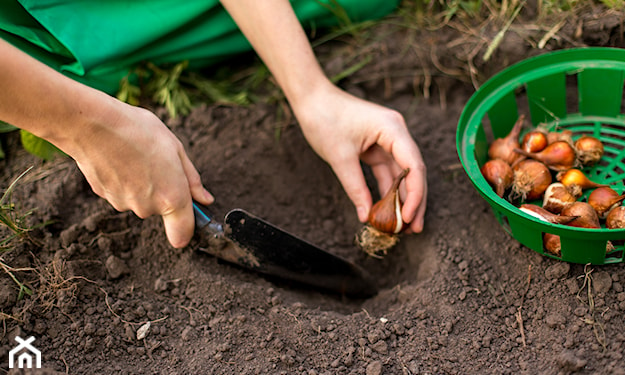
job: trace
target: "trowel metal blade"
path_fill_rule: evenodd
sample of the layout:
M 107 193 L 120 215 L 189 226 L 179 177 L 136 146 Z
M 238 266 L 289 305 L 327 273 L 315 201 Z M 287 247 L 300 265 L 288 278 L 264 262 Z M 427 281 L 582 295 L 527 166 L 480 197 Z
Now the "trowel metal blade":
M 369 297 L 377 293 L 377 287 L 365 270 L 350 262 L 338 256 L 321 249 L 241 209 L 234 209 L 225 216 L 225 235 L 245 251 L 245 256 L 239 260 L 245 266 L 259 272 L 357 297 Z

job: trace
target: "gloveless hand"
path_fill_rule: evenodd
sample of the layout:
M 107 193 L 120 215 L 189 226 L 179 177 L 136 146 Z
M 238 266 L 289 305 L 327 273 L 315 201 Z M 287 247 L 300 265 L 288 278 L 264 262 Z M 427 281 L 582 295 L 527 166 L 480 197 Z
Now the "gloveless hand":
M 106 94 L 75 81 L 57 72 L 0 39 L 0 87 L 0 102 L 7 105 L 0 106 L 0 118 L 16 126 L 49 141 L 74 158 L 95 192 L 107 200 L 119 211 L 132 210 L 142 218 L 152 215 L 162 215 L 169 242 L 176 247 L 185 246 L 191 238 L 194 230 L 194 219 L 191 197 L 204 204 L 210 204 L 214 198 L 202 187 L 199 175 L 187 156 L 181 143 L 155 115 L 144 109 L 127 105 Z
M 383 194 L 389 189 L 394 178 L 404 169 L 410 168 L 402 194 L 404 201 L 402 209 L 402 217 L 411 231 L 422 232 L 427 192 L 426 169 L 418 147 L 408 131 L 403 118 L 397 111 L 357 98 L 341 90 L 328 82 L 314 87 L 308 94 L 295 101 L 293 107 L 306 138 L 315 151 L 330 164 L 349 197 L 356 207 L 359 219 L 365 222 L 372 205 L 371 193 L 367 187 L 360 164 L 360 160 L 371 166 L 372 171 L 378 182 L 379 191 Z
M 154 214 L 162 216 L 165 229 L 169 242 L 175 247 L 182 247 L 188 244 L 194 232 L 194 218 L 192 206 L 192 198 L 204 204 L 211 204 L 214 198 L 203 187 L 199 174 L 188 157 L 181 143 L 173 133 L 150 111 L 118 102 L 113 102 L 114 116 L 107 115 L 106 121 L 93 123 L 83 128 L 78 138 L 60 142 L 59 146 L 74 158 L 95 193 L 107 200 L 118 211 L 130 210 L 143 219 Z

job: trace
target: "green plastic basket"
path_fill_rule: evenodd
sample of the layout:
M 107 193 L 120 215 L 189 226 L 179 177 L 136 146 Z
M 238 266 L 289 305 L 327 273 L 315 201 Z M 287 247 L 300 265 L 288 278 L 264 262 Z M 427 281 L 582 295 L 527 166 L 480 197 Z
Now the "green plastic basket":
M 592 135 L 602 140 L 605 150 L 602 160 L 595 166 L 583 170 L 590 179 L 596 182 L 608 184 L 621 194 L 625 189 L 625 109 L 623 102 L 625 75 L 625 50 L 612 48 L 594 47 L 563 50 L 548 53 L 522 61 L 498 73 L 477 90 L 467 103 L 459 120 L 456 142 L 460 161 L 474 186 L 490 205 L 498 221 L 507 232 L 523 245 L 545 256 L 573 263 L 596 265 L 623 262 L 625 229 L 616 230 L 575 228 L 543 222 L 521 211 L 511 203 L 496 194 L 481 174 L 480 168 L 487 160 L 488 146 L 493 139 L 507 135 L 520 114 L 525 114 L 533 126 L 541 124 L 555 130 L 570 129 L 575 140 L 584 134 Z M 561 256 L 557 257 L 544 250 L 543 233 L 551 233 L 561 236 Z M 608 241 L 614 246 L 614 250 L 606 253 Z

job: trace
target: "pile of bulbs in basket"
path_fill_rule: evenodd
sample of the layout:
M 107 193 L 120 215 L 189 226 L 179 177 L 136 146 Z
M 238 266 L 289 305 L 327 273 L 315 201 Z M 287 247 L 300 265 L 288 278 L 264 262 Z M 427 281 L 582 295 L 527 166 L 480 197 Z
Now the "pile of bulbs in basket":
M 520 135 L 524 124 L 524 115 L 520 115 L 507 137 L 495 139 L 488 147 L 488 160 L 481 168 L 482 174 L 498 195 L 516 205 L 520 210 L 542 221 L 581 228 L 602 228 L 601 223 L 608 229 L 625 228 L 625 207 L 621 205 L 625 197 L 607 185 L 594 182 L 585 175 L 581 168 L 596 164 L 603 156 L 604 148 L 601 140 L 589 135 L 583 135 L 574 141 L 570 130 L 548 131 L 539 127 L 529 131 L 520 139 Z M 543 239 L 545 250 L 557 256 L 561 256 L 560 237 L 546 232 Z M 591 190 L 584 202 L 581 197 L 585 190 Z M 527 202 L 541 200 L 543 205 L 533 204 Z M 613 251 L 613 246 L 608 242 L 607 252 Z

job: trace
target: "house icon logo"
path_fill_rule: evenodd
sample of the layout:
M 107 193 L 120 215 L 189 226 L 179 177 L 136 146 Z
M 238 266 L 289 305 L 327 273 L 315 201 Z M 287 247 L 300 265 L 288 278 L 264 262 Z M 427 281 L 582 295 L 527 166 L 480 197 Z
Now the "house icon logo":
M 15 341 L 19 344 L 9 352 L 9 368 L 11 369 L 15 368 L 24 369 L 41 368 L 41 352 L 30 344 L 36 339 L 32 336 L 25 340 L 19 336 L 15 336 Z

